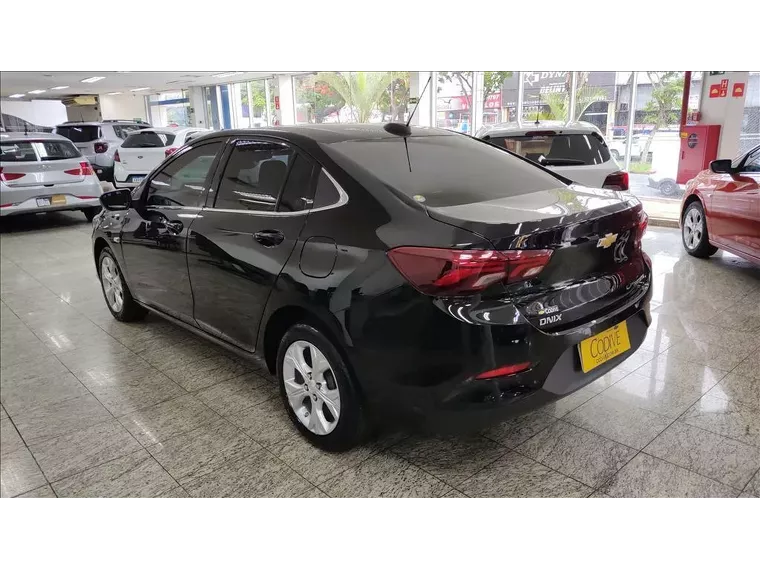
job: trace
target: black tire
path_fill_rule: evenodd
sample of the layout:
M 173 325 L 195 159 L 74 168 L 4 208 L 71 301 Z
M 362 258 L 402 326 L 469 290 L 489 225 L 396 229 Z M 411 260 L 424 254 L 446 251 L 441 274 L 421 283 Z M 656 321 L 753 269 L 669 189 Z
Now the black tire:
M 97 214 L 101 212 L 101 207 L 92 207 L 82 210 L 87 220 L 87 221 L 91 222 Z
M 664 180 L 659 184 L 658 188 L 661 194 L 665 196 L 672 196 L 676 195 L 680 192 L 680 188 L 677 183 L 672 180 Z
M 277 356 L 277 375 L 282 401 L 291 420 L 301 434 L 314 445 L 326 451 L 337 452 L 349 450 L 362 442 L 368 436 L 369 430 L 362 399 L 342 354 L 325 335 L 316 328 L 306 323 L 298 323 L 291 327 L 280 340 Z M 310 431 L 297 416 L 287 397 L 283 370 L 286 351 L 296 341 L 306 341 L 318 349 L 326 358 L 332 370 L 332 374 L 340 396 L 340 412 L 333 430 L 327 434 L 317 434 Z
M 695 257 L 702 258 L 706 258 L 714 254 L 718 249 L 710 244 L 708 234 L 706 220 L 703 208 L 699 201 L 693 201 L 687 206 L 682 215 L 681 224 L 682 241 L 687 253 Z M 695 228 L 698 223 L 702 226 L 694 236 Z
M 135 302 L 133 298 L 116 259 L 109 247 L 106 247 L 101 251 L 97 267 L 98 275 L 106 304 L 113 317 L 118 320 L 124 322 L 129 322 L 138 321 L 144 319 L 147 314 L 147 310 L 143 307 Z M 120 279 L 123 293 L 123 300 L 120 309 L 116 310 L 112 307 L 107 297 L 102 274 L 103 261 L 106 257 L 110 258 L 116 270 L 118 279 Z

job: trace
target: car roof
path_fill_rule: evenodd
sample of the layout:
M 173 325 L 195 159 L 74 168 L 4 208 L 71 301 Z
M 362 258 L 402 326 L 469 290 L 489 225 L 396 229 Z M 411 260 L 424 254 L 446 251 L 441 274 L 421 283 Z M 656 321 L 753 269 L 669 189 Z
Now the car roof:
M 591 132 L 601 134 L 601 131 L 594 124 L 583 121 L 575 121 L 571 122 L 552 120 L 532 121 L 534 122 L 525 121 L 520 124 L 513 122 L 502 123 L 491 126 L 481 133 L 483 135 L 488 134 L 489 136 L 510 135 L 518 135 L 536 131 L 544 131 L 548 130 L 563 134 L 587 134 Z
M 5 132 L 0 134 L 0 141 L 5 142 L 22 142 L 26 140 L 57 140 L 70 142 L 69 139 L 57 134 L 42 132 L 30 132 L 26 133 L 20 132 Z
M 193 138 L 193 143 L 202 140 L 210 140 L 217 137 L 261 135 L 287 139 L 307 141 L 326 144 L 356 140 L 369 140 L 399 138 L 399 135 L 392 134 L 386 131 L 383 123 L 373 123 L 369 124 L 315 124 L 243 129 L 231 129 L 212 131 L 205 135 Z M 435 128 L 411 126 L 411 136 L 462 136 L 461 134 L 447 130 Z
M 141 133 L 150 132 L 172 134 L 180 134 L 186 132 L 205 131 L 206 129 L 191 127 L 147 127 L 149 128 L 142 129 L 131 134 L 137 134 Z
M 68 121 L 57 125 L 57 127 L 70 126 L 91 126 L 114 125 L 126 124 L 133 125 L 142 125 L 147 123 L 140 123 L 133 121 Z

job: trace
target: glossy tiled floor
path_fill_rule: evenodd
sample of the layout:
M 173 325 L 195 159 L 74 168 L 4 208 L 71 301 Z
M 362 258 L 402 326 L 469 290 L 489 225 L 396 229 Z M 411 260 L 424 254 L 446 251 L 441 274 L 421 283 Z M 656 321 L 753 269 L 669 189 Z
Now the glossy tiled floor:
M 760 270 L 730 255 L 720 254 L 705 262 L 684 255 L 677 230 L 650 228 L 645 245 L 655 265 L 654 321 L 644 346 L 612 373 L 559 402 L 527 416 L 496 426 L 478 437 L 435 439 L 391 435 L 343 455 L 324 454 L 305 443 L 292 429 L 277 398 L 276 388 L 261 367 L 241 361 L 155 317 L 130 326 L 113 320 L 105 307 L 91 258 L 89 228 L 80 213 L 2 222 L 1 248 L 2 398 L 2 497 L 91 496 L 497 496 L 637 497 L 642 496 L 760 496 Z

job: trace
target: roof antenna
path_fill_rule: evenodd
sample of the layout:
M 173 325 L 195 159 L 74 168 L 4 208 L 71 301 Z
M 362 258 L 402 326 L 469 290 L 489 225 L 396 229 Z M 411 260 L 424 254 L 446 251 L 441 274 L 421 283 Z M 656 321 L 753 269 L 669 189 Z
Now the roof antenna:
M 383 129 L 392 134 L 405 137 L 410 136 L 412 132 L 409 126 L 413 117 L 432 78 L 432 74 L 431 74 L 422 91 L 406 123 L 406 124 L 391 122 L 384 125 Z

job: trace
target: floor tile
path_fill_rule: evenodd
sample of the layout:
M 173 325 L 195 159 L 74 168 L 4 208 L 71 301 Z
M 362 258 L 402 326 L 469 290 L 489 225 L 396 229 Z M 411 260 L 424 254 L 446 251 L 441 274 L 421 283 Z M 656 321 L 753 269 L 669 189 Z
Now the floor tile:
M 742 404 L 755 407 L 760 410 L 760 377 L 756 378 L 749 375 L 743 375 L 732 372 L 725 377 L 714 387 L 708 393 L 709 395 Z
M 144 449 L 136 452 L 79 473 L 52 484 L 54 490 L 59 497 L 102 497 L 106 498 L 125 497 L 156 497 L 179 486 L 169 475 Z
M 1 498 L 14 497 L 35 489 L 47 483 L 35 460 L 26 448 L 22 448 L 14 452 L 4 454 L 0 460 L 0 494 Z
M 239 364 L 225 355 L 215 355 L 193 363 L 166 369 L 165 374 L 189 392 L 196 391 L 242 375 L 248 371 L 245 366 Z
M 112 416 L 91 394 L 59 402 L 30 408 L 19 415 L 13 415 L 13 419 L 19 432 L 28 446 L 38 442 L 70 433 L 111 419 Z
M 30 450 L 49 481 L 56 481 L 87 469 L 140 450 L 141 446 L 115 419 L 88 428 L 44 441 L 30 446 Z
M 565 397 L 541 407 L 542 411 L 551 415 L 557 418 L 561 418 L 580 406 L 603 391 L 604 387 L 597 386 L 594 382 L 580 389 Z
M 177 487 L 162 493 L 156 496 L 158 498 L 189 498 L 191 497 L 183 487 L 177 485 Z
M 269 451 L 310 482 L 318 485 L 362 462 L 380 450 L 380 444 L 364 444 L 346 452 L 334 453 L 324 451 L 314 446 L 300 434 L 295 434 L 268 447 Z
M 329 498 L 329 496 L 319 489 L 315 487 L 311 488 L 304 493 L 296 497 L 299 498 Z
M 721 345 L 717 343 L 686 338 L 673 345 L 664 352 L 665 357 L 679 358 L 695 364 L 704 365 L 719 370 L 730 371 L 746 358 L 753 348 L 749 346 L 740 344 L 730 345 Z
M 760 448 L 760 415 L 757 408 L 735 403 L 727 400 L 709 395 L 705 395 L 687 411 L 680 420 L 690 425 L 755 446 Z
M 737 367 L 732 371 L 740 375 L 752 377 L 756 379 L 760 379 L 760 350 L 757 350 L 737 365 Z
M 220 419 L 146 448 L 151 454 L 175 480 L 184 485 L 216 470 L 228 462 L 239 460 L 261 449 L 260 445 L 244 434 L 236 427 L 224 419 Z
M 16 498 L 58 498 L 55 494 L 50 485 L 46 484 L 46 485 L 18 496 Z
M 398 455 L 441 480 L 452 486 L 456 486 L 492 462 L 504 455 L 508 451 L 505 447 L 483 437 L 411 437 L 392 447 L 391 452 Z
M 376 455 L 331 479 L 320 486 L 331 497 L 382 497 L 391 498 L 414 497 L 440 497 L 452 490 L 448 485 L 400 457 L 391 453 L 384 452 Z
M 652 360 L 656 356 L 655 352 L 649 350 L 642 347 L 637 350 L 626 359 L 618 364 L 619 369 L 630 372 L 635 370 L 646 363 Z
M 228 417 L 230 421 L 239 427 L 247 434 L 265 447 L 269 446 L 288 438 L 297 433 L 297 429 L 291 421 L 280 398 L 267 399 L 268 400 Z
M 510 448 L 514 448 L 521 444 L 539 432 L 553 424 L 557 419 L 549 414 L 539 410 L 506 421 L 492 427 L 482 433 L 483 436 Z
M 638 498 L 644 497 L 655 498 L 663 497 L 678 498 L 717 497 L 736 497 L 739 492 L 734 489 L 683 468 L 641 452 L 607 483 L 600 489 L 613 497 Z
M 145 447 L 164 441 L 177 435 L 185 433 L 219 418 L 217 414 L 200 402 L 195 396 L 188 394 L 118 418 L 119 420 L 130 433 Z
M 587 497 L 593 489 L 524 456 L 514 452 L 511 452 L 487 466 L 458 486 L 469 497 L 482 497 L 499 498 L 503 497 L 524 498 L 553 497 Z
M 247 373 L 238 377 L 214 385 L 196 392 L 196 396 L 208 406 L 223 416 L 235 415 L 268 399 L 279 397 L 279 392 L 275 384 L 254 373 Z
M 161 371 L 184 367 L 212 356 L 224 355 L 225 353 L 223 349 L 208 341 L 198 338 L 190 338 L 179 343 L 173 344 L 155 349 L 148 349 L 141 352 L 142 357 Z
M 750 446 L 677 421 L 661 434 L 645 448 L 646 453 L 738 489 L 742 490 L 760 467 L 760 448 Z
M 760 471 L 757 471 L 753 477 L 747 485 L 744 491 L 754 495 L 760 498 Z
M 468 496 L 461 492 L 455 489 L 454 489 L 449 492 L 442 497 L 445 498 L 468 498 Z
M 185 488 L 191 496 L 198 497 L 295 497 L 311 489 L 312 485 L 282 462 L 267 451 L 262 449 L 238 461 L 225 463 L 221 468 L 188 484 Z
M 530 439 L 518 447 L 517 451 L 589 486 L 596 488 L 618 470 L 636 454 L 635 450 L 570 424 L 560 421 Z
M 10 419 L 6 418 L 0 420 L 0 455 L 5 455 L 5 454 L 17 451 L 25 447 L 24 443 Z
M 564 420 L 578 426 L 630 447 L 640 450 L 651 441 L 671 423 L 672 419 L 638 407 L 626 402 L 617 400 L 605 392 L 589 401 L 565 416 Z

